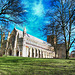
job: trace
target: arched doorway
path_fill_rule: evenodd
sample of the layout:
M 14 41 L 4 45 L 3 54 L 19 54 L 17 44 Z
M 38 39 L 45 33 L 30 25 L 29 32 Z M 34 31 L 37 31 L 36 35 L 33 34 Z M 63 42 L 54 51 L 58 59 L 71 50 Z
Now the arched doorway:
M 34 49 L 32 47 L 32 57 L 34 57 Z
M 36 51 L 36 58 L 37 56 L 37 49 L 35 49 Z
M 40 57 L 40 49 L 39 51 L 39 59 Z
M 16 50 L 16 56 L 19 56 L 19 52 L 20 51 Z
M 30 48 L 28 48 L 28 57 L 30 57 Z

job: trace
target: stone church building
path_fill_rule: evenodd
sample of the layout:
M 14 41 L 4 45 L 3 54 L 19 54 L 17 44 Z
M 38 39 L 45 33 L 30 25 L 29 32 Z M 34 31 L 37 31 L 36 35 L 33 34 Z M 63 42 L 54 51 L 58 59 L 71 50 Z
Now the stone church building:
M 15 56 L 26 57 L 41 58 L 54 58 L 55 56 L 54 48 L 51 44 L 37 38 L 33 36 L 26 33 L 26 28 L 24 28 L 24 31 L 21 31 L 15 28 L 14 28 L 12 32 L 11 31 L 11 35 L 9 31 L 8 36 L 6 42 L 5 55 Z

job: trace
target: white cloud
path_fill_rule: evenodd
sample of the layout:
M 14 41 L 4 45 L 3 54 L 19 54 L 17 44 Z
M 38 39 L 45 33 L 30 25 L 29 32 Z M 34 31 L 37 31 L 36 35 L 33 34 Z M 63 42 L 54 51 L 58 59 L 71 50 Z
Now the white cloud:
M 38 4 L 36 2 L 34 3 L 34 7 L 32 8 L 34 12 L 34 14 L 40 17 L 43 16 L 44 10 L 43 3 L 42 5 L 42 0 L 40 0 Z

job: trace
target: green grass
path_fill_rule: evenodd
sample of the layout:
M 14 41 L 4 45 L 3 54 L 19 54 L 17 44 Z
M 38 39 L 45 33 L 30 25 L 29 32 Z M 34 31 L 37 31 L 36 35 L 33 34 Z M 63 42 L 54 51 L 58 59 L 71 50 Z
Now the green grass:
M 10 57 L 0 57 L 0 75 L 75 75 L 75 59 L 47 59 L 33 58 L 18 57 L 12 57 L 8 56 Z

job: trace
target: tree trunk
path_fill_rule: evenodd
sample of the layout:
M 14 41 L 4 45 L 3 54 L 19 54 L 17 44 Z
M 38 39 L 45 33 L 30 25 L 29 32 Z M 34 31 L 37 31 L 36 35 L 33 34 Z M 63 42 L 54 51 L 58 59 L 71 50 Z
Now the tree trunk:
M 70 51 L 66 50 L 66 59 L 69 59 L 69 52 Z
M 6 51 L 6 58 L 7 56 L 7 49 Z
M 56 57 L 56 45 L 54 46 L 55 54 L 55 59 Z

